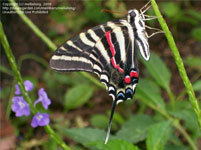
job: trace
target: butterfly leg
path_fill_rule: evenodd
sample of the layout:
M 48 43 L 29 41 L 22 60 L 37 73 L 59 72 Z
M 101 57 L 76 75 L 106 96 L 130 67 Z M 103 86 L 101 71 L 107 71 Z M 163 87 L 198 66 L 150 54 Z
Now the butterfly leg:
M 164 31 L 159 31 L 155 32 L 150 35 L 149 36 L 146 32 L 146 36 L 149 38 L 150 38 L 155 35 L 160 33 L 164 33 Z
M 161 31 L 160 29 L 151 27 L 146 25 L 145 26 L 145 27 L 152 30 L 156 30 Z
M 148 18 L 143 18 L 143 21 L 156 19 L 163 17 L 161 15 L 160 17 L 154 16 L 145 15 L 143 16 Z

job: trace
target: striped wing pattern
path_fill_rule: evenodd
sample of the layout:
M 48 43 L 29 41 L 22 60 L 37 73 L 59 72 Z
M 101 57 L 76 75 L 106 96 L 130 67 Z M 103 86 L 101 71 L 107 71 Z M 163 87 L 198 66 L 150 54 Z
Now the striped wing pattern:
M 130 75 L 131 72 L 138 74 L 137 65 L 137 57 L 135 49 L 134 37 L 134 33 L 129 33 L 133 30 L 131 25 L 125 20 L 121 19 L 122 20 L 112 21 L 108 22 L 105 24 L 100 25 L 81 33 L 77 36 L 69 40 L 56 50 L 50 61 L 50 67 L 58 71 L 86 71 L 96 73 L 100 77 L 100 81 L 105 84 L 110 94 L 114 100 L 122 101 L 132 97 L 134 93 L 135 85 L 137 82 L 138 76 L 131 81 L 129 83 L 125 83 L 125 77 Z M 124 89 L 128 89 L 127 91 Z
M 50 61 L 50 65 L 54 70 L 61 71 L 85 71 L 94 73 L 98 75 L 101 82 L 105 84 L 110 96 L 112 96 L 113 100 L 107 134 L 106 136 L 105 143 L 108 141 L 110 132 L 111 124 L 115 108 L 118 103 L 132 98 L 135 92 L 135 87 L 138 82 L 139 72 L 138 73 L 137 51 L 135 50 L 139 49 L 141 54 L 145 60 L 149 60 L 150 55 L 149 50 L 149 46 L 145 29 L 145 25 L 142 18 L 144 14 L 139 14 L 139 12 L 135 9 L 128 11 L 127 19 L 122 19 L 114 21 L 110 21 L 104 24 L 100 25 L 81 33 L 77 36 L 69 40 L 59 47 L 55 52 Z

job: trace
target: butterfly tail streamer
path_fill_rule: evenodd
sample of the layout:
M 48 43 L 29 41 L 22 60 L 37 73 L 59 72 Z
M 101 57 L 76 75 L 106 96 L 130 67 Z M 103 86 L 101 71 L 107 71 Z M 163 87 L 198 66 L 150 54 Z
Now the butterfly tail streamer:
M 110 134 L 111 126 L 112 122 L 115 109 L 117 105 L 117 100 L 114 100 L 112 104 L 110 117 L 109 121 L 108 128 L 105 140 L 105 144 L 107 144 Z

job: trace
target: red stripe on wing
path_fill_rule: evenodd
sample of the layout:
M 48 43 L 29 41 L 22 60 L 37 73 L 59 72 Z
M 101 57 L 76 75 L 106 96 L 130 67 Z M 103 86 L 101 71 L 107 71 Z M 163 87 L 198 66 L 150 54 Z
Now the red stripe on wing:
M 110 51 L 111 51 L 113 57 L 111 58 L 111 62 L 114 68 L 118 69 L 119 71 L 119 72 L 123 73 L 125 71 L 121 68 L 120 68 L 119 64 L 116 64 L 116 61 L 114 57 L 116 52 L 113 44 L 111 40 L 111 33 L 109 30 L 108 33 L 107 31 L 105 35 L 107 40 L 107 41 L 110 47 Z

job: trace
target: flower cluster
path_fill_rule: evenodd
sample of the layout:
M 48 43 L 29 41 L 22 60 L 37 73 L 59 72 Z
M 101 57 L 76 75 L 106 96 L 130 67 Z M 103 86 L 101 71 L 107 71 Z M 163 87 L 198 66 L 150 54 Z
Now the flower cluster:
M 16 84 L 15 87 L 16 88 L 15 93 L 16 96 L 13 97 L 12 102 L 13 102 L 11 107 L 13 112 L 15 112 L 16 117 L 27 116 L 31 115 L 30 114 L 30 108 L 28 103 L 24 100 L 23 96 L 21 96 L 21 92 L 18 84 Z M 47 113 L 42 113 L 38 112 L 33 118 L 31 124 L 32 127 L 34 128 L 38 126 L 43 126 L 48 125 L 50 121 L 49 116 Z M 51 103 L 51 101 L 48 97 L 47 94 L 43 88 L 40 88 L 38 92 L 38 97 L 39 97 L 34 103 L 34 107 L 37 103 L 41 102 L 43 107 L 46 109 L 48 109 L 48 107 Z M 34 87 L 32 82 L 28 80 L 27 79 L 24 83 L 25 89 L 28 93 L 28 91 L 32 91 Z

